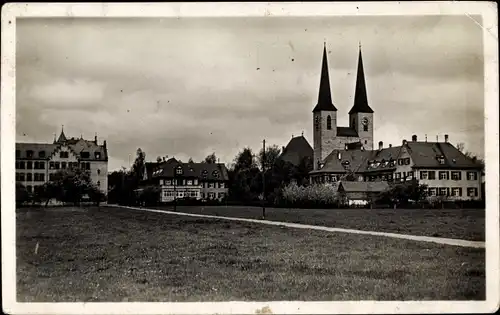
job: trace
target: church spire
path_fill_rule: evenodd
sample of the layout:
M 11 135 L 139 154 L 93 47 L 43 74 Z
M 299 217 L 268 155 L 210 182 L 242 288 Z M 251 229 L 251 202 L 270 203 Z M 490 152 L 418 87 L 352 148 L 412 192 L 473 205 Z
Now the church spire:
M 63 131 L 64 125 L 62 125 L 61 133 L 57 141 L 57 143 L 62 143 L 66 141 L 67 139 L 64 133 L 64 129 Z
M 313 112 L 326 110 L 327 111 L 338 111 L 335 107 L 332 102 L 331 92 L 330 87 L 328 65 L 326 47 L 326 43 L 324 43 L 324 49 L 323 51 L 322 66 L 320 84 L 318 100 L 317 104 L 313 110 Z
M 373 113 L 373 111 L 368 104 L 366 88 L 364 72 L 362 58 L 361 48 L 361 44 L 359 42 L 359 52 L 357 73 L 355 93 L 354 100 L 354 104 L 348 114 L 359 113 Z

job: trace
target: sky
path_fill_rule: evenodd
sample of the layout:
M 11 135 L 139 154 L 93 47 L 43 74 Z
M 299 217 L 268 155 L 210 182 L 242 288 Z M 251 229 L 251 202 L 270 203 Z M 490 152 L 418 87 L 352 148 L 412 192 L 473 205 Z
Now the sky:
M 484 66 L 482 29 L 468 16 L 363 16 L 285 17 L 268 16 L 241 18 L 43 18 L 17 19 L 16 70 L 16 142 L 51 142 L 63 124 L 66 136 L 93 139 L 96 133 L 100 142 L 107 140 L 110 170 L 128 167 L 138 147 L 146 152 L 146 159 L 152 161 L 159 155 L 199 161 L 214 151 L 223 163 L 231 163 L 242 148 L 249 147 L 258 152 L 264 138 L 268 145 L 286 146 L 292 137 L 303 133 L 312 146 L 312 110 L 317 102 L 323 46 L 326 41 L 333 103 L 338 108 L 338 126 L 348 126 L 348 112 L 353 103 L 358 50 L 361 42 L 369 106 L 374 110 L 374 142 L 397 145 L 414 134 L 422 141 L 427 133 L 428 141 L 443 141 L 447 133 L 452 144 L 463 142 L 467 150 L 484 158 Z

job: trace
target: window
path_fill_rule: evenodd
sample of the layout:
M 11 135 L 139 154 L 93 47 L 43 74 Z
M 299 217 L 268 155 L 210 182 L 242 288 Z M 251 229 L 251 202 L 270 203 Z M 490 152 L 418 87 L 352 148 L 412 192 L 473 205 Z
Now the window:
M 462 188 L 457 187 L 453 187 L 451 190 L 451 196 L 462 196 Z
M 453 171 L 452 170 L 451 175 L 452 180 L 461 180 L 461 172 L 459 171 Z
M 69 153 L 66 151 L 61 151 L 60 154 L 60 158 L 67 158 L 69 157 Z
M 43 162 L 39 162 L 39 169 L 45 169 L 45 162 L 41 161 Z
M 435 178 L 435 171 L 428 171 L 428 179 L 431 180 L 435 180 L 436 176 Z
M 46 156 L 46 152 L 44 151 L 39 151 L 38 156 L 39 154 L 39 158 L 45 158 Z
M 368 125 L 363 125 L 363 131 L 366 131 L 364 132 L 368 131 Z
M 404 160 L 405 164 L 404 162 L 405 165 L 410 165 L 410 158 L 405 158 L 405 162 Z
M 56 170 L 60 169 L 60 162 L 55 162 L 55 168 Z
M 225 188 L 225 183 L 224 182 L 220 182 L 219 184 L 219 188 Z
M 90 158 L 90 153 L 88 152 L 81 152 L 80 154 L 81 158 L 87 159 Z
M 27 163 L 27 167 L 26 168 L 28 169 L 32 169 L 33 167 L 33 162 L 29 161 Z
M 39 175 L 40 174 L 36 173 L 34 175 L 34 181 L 39 181 Z
M 27 152 L 27 156 L 28 158 L 32 158 L 33 157 L 33 153 L 34 153 L 32 150 L 28 150 Z
M 331 177 L 331 181 L 334 182 L 336 182 L 338 180 L 337 175 L 332 175 Z
M 164 185 L 170 186 L 168 185 L 172 185 L 172 181 L 170 180 L 166 180 L 166 184 Z
M 192 185 L 193 184 L 192 180 L 187 180 L 187 185 Z
M 474 172 L 471 171 L 467 172 L 467 180 L 477 180 L 477 172 Z
M 413 171 L 411 171 L 407 173 L 407 177 L 410 179 L 413 179 Z
M 204 200 L 205 198 L 205 193 L 201 193 L 201 196 Z
M 94 153 L 95 159 L 100 159 L 101 154 L 99 153 L 101 152 L 96 152 Z
M 214 188 L 214 184 L 212 183 L 208 183 L 208 188 Z
M 224 198 L 225 194 L 226 193 L 220 192 L 218 194 L 218 198 L 222 198 L 220 199 Z
M 19 180 L 21 181 L 25 181 L 25 173 L 19 173 Z
M 387 176 L 387 180 L 390 181 L 394 180 L 393 179 L 393 174 L 388 174 Z
M 190 197 L 197 197 L 197 192 L 195 191 L 191 191 L 190 193 Z
M 428 195 L 431 196 L 436 196 L 436 188 L 428 188 Z
M 54 175 L 56 174 L 49 174 L 49 181 L 53 181 L 55 177 Z
M 442 187 L 440 188 L 439 189 L 439 194 L 437 195 L 442 196 L 446 196 L 447 194 L 447 189 L 446 187 Z
M 26 179 L 27 181 L 31 181 L 34 179 L 32 177 L 32 173 L 27 173 L 26 175 Z
M 441 163 L 441 165 L 445 164 L 445 160 L 443 156 L 439 156 L 438 158 L 437 156 L 437 159 L 440 165 Z
M 401 173 L 400 172 L 396 172 L 395 175 L 395 179 L 400 179 L 401 177 Z
M 20 150 L 16 150 L 16 158 L 20 158 L 21 154 Z
M 403 165 L 404 163 L 403 159 L 398 159 L 398 165 Z
M 426 179 L 428 179 L 428 175 L 427 171 L 420 171 L 420 178 L 421 180 Z
M 97 186 L 100 187 L 100 181 L 97 181 Z
M 86 165 L 86 170 L 90 170 L 90 166 L 91 166 L 90 162 L 87 162 Z
M 43 181 L 44 183 L 45 179 L 45 174 L 41 173 L 43 174 L 40 174 L 40 181 Z
M 66 162 L 61 162 L 61 167 L 62 169 L 66 169 Z
M 19 165 L 20 170 L 21 169 L 25 169 L 25 162 L 23 161 L 21 161 Z
M 100 169 L 97 169 L 97 173 L 99 176 L 101 172 Z
M 214 199 L 215 195 L 215 193 L 211 192 L 208 194 L 210 199 Z
M 32 185 L 28 185 L 26 186 L 28 193 L 32 193 L 33 190 L 33 186 Z
M 331 130 L 332 128 L 332 123 L 331 119 L 332 120 L 330 115 L 328 115 L 327 118 L 327 130 Z
M 176 169 L 176 173 L 177 175 L 181 175 L 183 172 L 181 165 L 180 167 L 179 165 Z
M 199 179 L 194 179 L 194 185 L 199 185 L 198 180 Z
M 216 178 L 219 178 L 219 174 L 218 171 L 213 171 L 212 175 Z
M 439 180 L 445 180 L 449 179 L 449 172 L 447 171 L 439 171 Z
M 203 170 L 202 174 L 203 178 L 206 178 L 208 174 L 208 171 L 207 170 Z
M 469 187 L 468 189 L 467 187 L 467 196 L 470 197 L 474 197 L 478 196 L 478 189 L 473 187 Z
M 316 116 L 315 119 L 315 129 L 318 130 L 319 130 L 320 126 L 320 120 L 318 116 Z

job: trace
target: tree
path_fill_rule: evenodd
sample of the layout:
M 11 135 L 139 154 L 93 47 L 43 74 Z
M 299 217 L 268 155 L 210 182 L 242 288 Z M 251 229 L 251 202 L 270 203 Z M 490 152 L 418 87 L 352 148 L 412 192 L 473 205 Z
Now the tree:
M 188 161 L 188 163 L 194 163 L 193 159 L 190 157 Z
M 265 162 L 265 168 L 266 170 L 271 168 L 275 163 L 278 159 L 281 153 L 281 149 L 277 145 L 273 145 L 265 148 L 265 160 L 264 157 L 264 148 L 261 148 L 258 155 L 258 159 L 259 167 L 262 167 L 263 163 L 264 160 Z
M 21 206 L 22 205 L 30 200 L 30 196 L 25 186 L 19 183 L 16 183 L 16 193 L 15 191 L 16 197 L 16 204 L 17 206 Z
M 255 161 L 254 155 L 251 149 L 252 148 L 246 147 L 240 152 L 238 154 L 235 159 L 235 163 L 234 168 L 236 171 L 240 170 L 256 168 L 258 166 L 257 165 Z
M 203 162 L 206 163 L 210 164 L 214 164 L 217 163 L 217 158 L 214 152 L 211 154 L 207 155 Z
M 468 158 L 472 160 L 480 166 L 482 171 L 484 172 L 485 167 L 485 163 L 484 159 L 479 158 L 477 155 L 469 151 L 466 151 L 465 149 L 465 145 L 463 142 L 459 142 L 456 147 L 462 153 Z
M 136 152 L 136 158 L 132 167 L 131 172 L 133 177 L 134 177 L 138 184 L 140 180 L 141 180 L 144 173 L 145 167 L 145 162 L 146 154 L 139 147 Z
M 162 159 L 159 155 L 156 160 L 158 164 L 162 162 Z
M 428 189 L 427 185 L 423 184 L 419 184 L 418 180 L 414 179 L 413 180 L 404 182 L 399 182 L 395 183 L 389 187 L 389 189 L 381 193 L 377 199 L 377 202 L 390 204 L 396 206 L 402 205 L 406 205 L 412 201 L 418 203 L 426 199 Z

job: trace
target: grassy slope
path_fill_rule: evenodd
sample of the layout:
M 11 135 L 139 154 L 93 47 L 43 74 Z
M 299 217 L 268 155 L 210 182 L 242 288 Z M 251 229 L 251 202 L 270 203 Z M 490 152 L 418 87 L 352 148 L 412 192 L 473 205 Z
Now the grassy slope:
M 389 238 L 299 230 L 233 222 L 189 218 L 113 208 L 102 208 L 79 211 L 48 210 L 44 213 L 17 215 L 17 240 L 18 300 L 23 302 L 82 301 L 213 301 L 236 300 L 358 300 L 459 299 L 485 299 L 484 250 L 462 248 L 399 240 Z M 38 241 L 40 245 L 37 256 L 33 252 Z
M 485 241 L 485 209 L 399 209 L 395 210 L 389 209 L 296 209 L 266 208 L 266 220 L 290 222 L 374 231 L 393 232 L 398 233 L 482 241 Z M 257 207 L 221 206 L 196 207 L 191 206 L 181 206 L 177 211 L 181 212 L 250 218 L 261 218 L 263 209 Z M 171 206 L 160 206 L 153 208 L 173 210 Z

